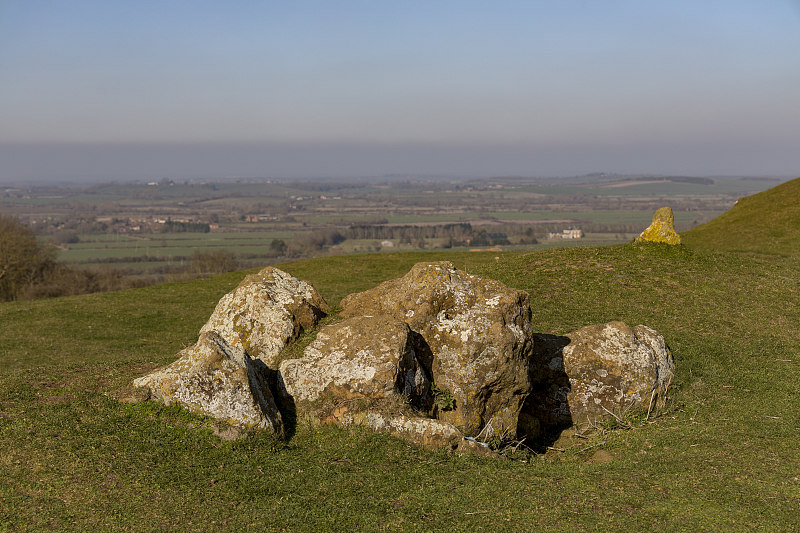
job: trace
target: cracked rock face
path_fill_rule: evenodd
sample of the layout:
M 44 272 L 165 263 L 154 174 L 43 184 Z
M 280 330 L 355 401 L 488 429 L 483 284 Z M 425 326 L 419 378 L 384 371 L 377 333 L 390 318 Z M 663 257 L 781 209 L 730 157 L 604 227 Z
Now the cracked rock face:
M 274 267 L 267 267 L 256 274 L 248 275 L 235 289 L 220 300 L 206 324 L 201 328 L 200 333 L 215 331 L 236 349 L 244 349 L 252 358 L 261 360 L 270 368 L 275 368 L 277 357 L 287 342 L 296 338 L 302 331 L 312 329 L 321 317 L 325 316 L 329 306 L 312 286 Z
M 325 395 L 345 400 L 359 398 L 381 399 L 397 393 L 408 397 L 412 404 L 420 404 L 429 393 L 430 384 L 425 371 L 412 347 L 409 327 L 402 321 L 386 316 L 351 318 L 339 323 L 323 327 L 319 332 L 314 342 L 306 348 L 302 358 L 286 360 L 280 364 L 280 376 L 286 391 L 299 401 L 314 401 Z
M 261 363 L 252 360 L 244 350 L 230 345 L 225 339 L 215 332 L 208 332 L 200 335 L 197 343 L 179 353 L 179 358 L 171 364 L 133 381 L 135 387 L 148 387 L 152 398 L 167 405 L 178 403 L 195 413 L 211 416 L 236 426 L 266 429 L 280 436 L 283 432 L 282 419 L 266 381 Z
M 508 287 L 495 280 L 479 278 L 458 270 L 449 262 L 418 263 L 404 277 L 386 282 L 373 289 L 346 297 L 342 302 L 342 317 L 387 315 L 406 322 L 414 333 L 415 350 L 425 366 L 430 368 L 433 380 L 439 389 L 448 389 L 455 399 L 455 409 L 439 412 L 439 418 L 454 425 L 470 437 L 484 431 L 485 436 L 499 435 L 514 436 L 522 403 L 530 389 L 527 368 L 531 347 L 531 313 L 528 294 Z
M 569 380 L 570 389 L 566 395 L 572 420 L 578 426 L 591 424 L 613 413 L 618 415 L 629 409 L 644 408 L 658 408 L 663 406 L 668 388 L 674 375 L 674 360 L 662 336 L 647 326 L 639 325 L 632 328 L 621 322 L 610 322 L 606 324 L 587 326 L 567 335 L 570 341 L 561 351 L 564 370 Z

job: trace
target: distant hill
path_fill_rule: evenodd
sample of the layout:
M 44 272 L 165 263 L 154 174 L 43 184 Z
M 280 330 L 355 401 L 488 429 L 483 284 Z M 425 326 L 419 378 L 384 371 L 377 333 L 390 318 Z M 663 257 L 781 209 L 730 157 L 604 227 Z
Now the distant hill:
M 762 192 L 741 199 L 728 211 L 716 218 L 681 235 L 682 241 L 689 248 L 708 250 L 719 250 L 800 256 L 800 177 Z

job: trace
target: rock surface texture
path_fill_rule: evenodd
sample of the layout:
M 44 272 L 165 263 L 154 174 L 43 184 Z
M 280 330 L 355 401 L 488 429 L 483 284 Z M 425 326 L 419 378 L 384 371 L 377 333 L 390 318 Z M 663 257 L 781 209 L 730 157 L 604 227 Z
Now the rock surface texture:
M 135 387 L 148 388 L 153 399 L 169 404 L 177 402 L 195 412 L 211 416 L 236 426 L 266 428 L 279 435 L 284 435 L 282 417 L 276 405 L 271 386 L 275 362 L 285 344 L 298 336 L 300 332 L 313 328 L 328 306 L 314 288 L 278 269 L 268 267 L 256 274 L 247 276 L 235 289 L 220 300 L 208 321 L 202 328 L 197 343 L 179 353 L 178 361 L 132 382 Z
M 195 345 L 180 352 L 176 362 L 134 381 L 134 385 L 165 404 L 178 403 L 195 412 L 209 415 L 234 426 L 264 428 L 278 435 L 291 434 L 297 415 L 344 426 L 361 425 L 423 444 L 476 453 L 492 453 L 483 440 L 551 436 L 572 425 L 576 432 L 632 409 L 661 408 L 675 370 L 672 356 L 661 335 L 643 324 L 632 328 L 619 321 L 585 327 L 563 336 L 533 333 L 529 294 L 458 270 L 449 261 L 416 264 L 407 275 L 342 299 L 342 322 L 322 327 L 300 358 L 278 361 L 282 348 L 302 331 L 312 329 L 328 307 L 313 287 L 273 267 L 250 276 L 219 302 Z
M 148 387 L 152 398 L 167 404 L 179 403 L 193 412 L 214 417 L 236 426 L 266 429 L 278 435 L 283 435 L 282 419 L 266 381 L 266 377 L 258 362 L 254 361 L 240 348 L 232 346 L 216 332 L 202 333 L 196 344 L 179 352 L 179 359 L 166 367 L 159 369 L 148 375 L 134 380 L 134 387 Z
M 454 409 L 439 411 L 439 418 L 452 424 L 469 436 L 514 436 L 522 403 L 530 390 L 527 369 L 531 348 L 531 313 L 528 293 L 509 288 L 495 280 L 479 278 L 458 270 L 449 262 L 417 263 L 405 277 L 386 282 L 373 289 L 346 297 L 342 302 L 342 317 L 387 315 L 406 322 L 413 332 L 414 348 L 418 358 L 431 371 L 432 379 L 438 389 L 449 391 L 455 400 Z
M 251 357 L 262 360 L 269 368 L 275 368 L 279 354 L 287 342 L 294 339 L 304 330 L 311 330 L 328 310 L 327 304 L 312 286 L 274 267 L 267 267 L 256 274 L 248 275 L 235 289 L 220 300 L 206 324 L 202 327 L 200 334 L 214 330 L 233 347 L 246 350 Z
M 397 393 L 406 396 L 413 403 L 419 405 L 429 393 L 430 385 L 425 370 L 417 358 L 411 342 L 411 333 L 407 324 L 400 320 L 385 316 L 351 318 L 339 323 L 323 327 L 319 332 L 314 342 L 306 348 L 302 358 L 285 360 L 279 365 L 280 375 L 286 391 L 297 401 L 314 401 L 325 395 L 344 400 L 359 398 L 381 399 Z
M 562 348 L 563 366 L 570 384 L 567 400 L 572 421 L 579 426 L 593 424 L 612 413 L 618 415 L 630 409 L 642 408 L 649 409 L 663 406 L 668 388 L 674 375 L 674 364 L 672 356 L 662 336 L 647 326 L 639 325 L 632 328 L 621 322 L 610 322 L 606 324 L 587 326 L 567 335 L 571 342 Z
M 371 412 L 366 414 L 362 423 L 374 431 L 387 432 L 399 437 L 416 442 L 425 446 L 438 447 L 456 447 L 464 438 L 460 431 L 451 424 L 438 420 L 419 417 L 411 417 L 402 415 L 394 416 L 387 416 L 380 413 Z
M 655 212 L 652 222 L 636 239 L 637 242 L 655 242 L 676 245 L 680 244 L 680 237 L 674 228 L 674 216 L 671 207 L 662 207 Z

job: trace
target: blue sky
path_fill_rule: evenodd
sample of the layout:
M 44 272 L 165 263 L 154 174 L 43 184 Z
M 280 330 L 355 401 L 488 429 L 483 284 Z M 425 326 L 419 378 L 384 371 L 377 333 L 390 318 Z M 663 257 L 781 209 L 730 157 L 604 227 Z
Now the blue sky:
M 800 174 L 800 0 L 652 1 L 641 0 L 485 1 L 194 1 L 0 0 L 0 179 L 135 178 L 170 174 L 180 177 L 374 175 L 393 173 L 432 173 L 450 175 L 568 175 L 595 171 L 699 174 Z

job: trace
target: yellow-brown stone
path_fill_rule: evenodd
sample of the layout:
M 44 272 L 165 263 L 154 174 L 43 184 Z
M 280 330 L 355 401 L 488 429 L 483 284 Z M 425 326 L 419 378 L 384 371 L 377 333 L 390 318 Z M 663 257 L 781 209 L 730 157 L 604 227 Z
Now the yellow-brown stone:
M 669 206 L 660 208 L 656 211 L 653 217 L 652 223 L 637 237 L 636 242 L 651 242 L 666 243 L 672 245 L 676 245 L 680 244 L 680 237 L 674 228 L 674 217 L 672 209 Z

